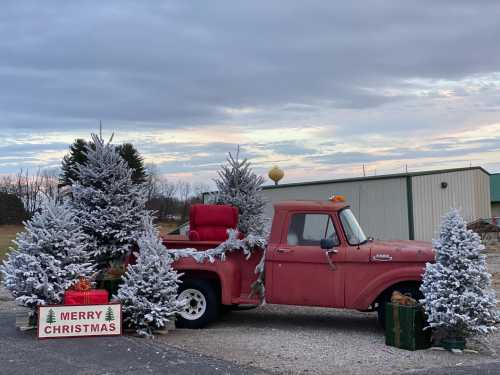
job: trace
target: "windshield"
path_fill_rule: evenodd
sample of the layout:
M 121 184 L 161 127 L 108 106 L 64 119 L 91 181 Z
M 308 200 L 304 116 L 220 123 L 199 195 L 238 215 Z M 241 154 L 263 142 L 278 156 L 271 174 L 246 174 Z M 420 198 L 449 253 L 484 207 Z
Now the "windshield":
M 347 240 L 350 245 L 356 245 L 361 244 L 367 241 L 367 238 L 359 224 L 356 218 L 350 209 L 343 209 L 339 214 L 341 221 Z

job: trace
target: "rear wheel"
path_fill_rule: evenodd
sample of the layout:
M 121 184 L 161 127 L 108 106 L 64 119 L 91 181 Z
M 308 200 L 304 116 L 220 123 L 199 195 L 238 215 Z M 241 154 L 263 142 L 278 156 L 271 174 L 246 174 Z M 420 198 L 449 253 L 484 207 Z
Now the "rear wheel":
M 218 314 L 218 305 L 217 295 L 210 283 L 204 280 L 184 280 L 179 289 L 178 300 L 185 301 L 184 307 L 178 314 L 176 320 L 176 327 L 194 329 L 202 328 L 217 319 Z
M 383 294 L 380 298 L 378 302 L 377 315 L 378 313 L 378 322 L 381 327 L 385 329 L 386 317 L 386 304 L 390 302 L 393 291 L 398 291 L 403 294 L 409 296 L 418 301 L 424 297 L 422 293 L 417 286 L 413 287 L 414 286 L 402 286 L 400 287 L 396 287 L 389 290 Z

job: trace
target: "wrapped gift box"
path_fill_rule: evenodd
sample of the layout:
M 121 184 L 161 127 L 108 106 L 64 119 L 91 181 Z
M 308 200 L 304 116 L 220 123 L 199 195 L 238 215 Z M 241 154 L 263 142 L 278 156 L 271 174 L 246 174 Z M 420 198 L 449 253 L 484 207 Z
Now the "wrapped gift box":
M 93 289 L 88 291 L 83 291 L 67 290 L 64 295 L 64 305 L 101 304 L 108 304 L 109 298 L 108 291 L 103 289 Z
M 386 303 L 386 345 L 393 346 L 399 348 L 413 351 L 430 347 L 431 343 L 431 329 L 424 330 L 427 324 L 425 314 L 420 306 L 408 306 L 390 303 Z

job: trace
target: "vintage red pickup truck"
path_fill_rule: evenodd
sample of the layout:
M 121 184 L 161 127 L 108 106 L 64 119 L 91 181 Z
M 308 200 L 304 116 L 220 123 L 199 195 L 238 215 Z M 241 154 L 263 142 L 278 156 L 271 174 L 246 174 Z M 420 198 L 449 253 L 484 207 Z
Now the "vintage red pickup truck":
M 327 201 L 284 201 L 274 205 L 275 212 L 265 257 L 265 301 L 270 304 L 294 305 L 352 309 L 363 311 L 378 311 L 379 319 L 383 325 L 385 313 L 384 306 L 394 289 L 420 298 L 419 286 L 425 264 L 434 260 L 434 254 L 430 243 L 421 241 L 375 241 L 366 237 L 347 203 Z M 206 262 L 200 263 L 191 258 L 181 258 L 174 263 L 174 267 L 183 274 L 179 297 L 190 301 L 177 319 L 177 326 L 187 328 L 200 328 L 216 320 L 221 310 L 241 305 L 259 305 L 259 296 L 251 294 L 251 285 L 256 279 L 255 268 L 262 256 L 262 251 L 257 251 L 248 259 L 240 252 L 229 253 L 225 261 Z M 211 249 L 222 241 L 196 241 L 168 236 L 164 240 L 167 249 L 194 248 L 198 250 Z

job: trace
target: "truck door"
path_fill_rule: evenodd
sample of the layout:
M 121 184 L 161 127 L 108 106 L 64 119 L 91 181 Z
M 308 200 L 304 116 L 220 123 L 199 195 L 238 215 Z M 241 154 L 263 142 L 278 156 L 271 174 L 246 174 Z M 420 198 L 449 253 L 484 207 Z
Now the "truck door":
M 344 298 L 343 273 L 333 269 L 324 250 L 320 248 L 320 241 L 324 238 L 332 238 L 337 246 L 340 242 L 331 215 L 324 213 L 308 213 L 298 212 L 289 214 L 285 224 L 285 228 L 279 245 L 268 249 L 266 267 L 270 267 L 270 272 L 266 274 L 271 276 L 271 280 L 267 280 L 266 285 L 267 289 L 266 298 L 269 303 L 313 306 L 336 307 L 344 307 Z M 345 254 L 342 247 L 338 247 L 338 253 L 334 255 L 334 261 L 340 261 Z

